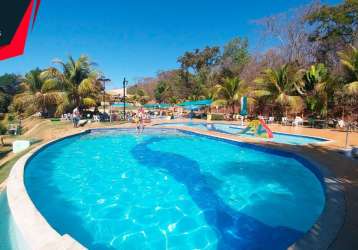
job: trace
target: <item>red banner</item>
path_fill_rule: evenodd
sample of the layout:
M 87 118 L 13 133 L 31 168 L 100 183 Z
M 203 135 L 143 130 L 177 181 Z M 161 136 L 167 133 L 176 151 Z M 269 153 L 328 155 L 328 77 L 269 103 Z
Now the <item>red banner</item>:
M 6 0 L 2 2 L 0 8 L 0 60 L 4 60 L 13 57 L 18 56 L 23 54 L 24 52 L 25 45 L 34 6 L 35 6 L 34 15 L 32 25 L 32 29 L 36 20 L 38 11 L 40 4 L 40 0 Z

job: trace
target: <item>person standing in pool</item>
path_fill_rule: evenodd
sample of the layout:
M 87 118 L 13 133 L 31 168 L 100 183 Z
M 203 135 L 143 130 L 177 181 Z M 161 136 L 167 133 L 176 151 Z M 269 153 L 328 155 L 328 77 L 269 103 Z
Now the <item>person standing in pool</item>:
M 136 131 L 138 135 L 140 132 L 140 122 L 139 118 L 137 114 L 135 114 L 134 117 L 134 119 L 133 119 L 136 125 Z
M 140 108 L 138 111 L 139 127 L 139 132 L 141 132 L 142 133 L 144 129 L 144 112 L 143 108 Z

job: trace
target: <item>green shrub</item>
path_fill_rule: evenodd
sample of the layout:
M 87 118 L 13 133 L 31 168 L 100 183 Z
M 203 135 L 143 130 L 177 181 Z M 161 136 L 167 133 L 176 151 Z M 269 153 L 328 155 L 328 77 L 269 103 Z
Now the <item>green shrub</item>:
M 222 114 L 211 114 L 211 120 L 224 120 L 224 115 Z
M 6 134 L 7 130 L 6 126 L 2 123 L 0 123 L 0 135 L 2 135 Z
M 8 122 L 11 122 L 15 121 L 15 115 L 11 113 L 9 113 L 8 116 Z

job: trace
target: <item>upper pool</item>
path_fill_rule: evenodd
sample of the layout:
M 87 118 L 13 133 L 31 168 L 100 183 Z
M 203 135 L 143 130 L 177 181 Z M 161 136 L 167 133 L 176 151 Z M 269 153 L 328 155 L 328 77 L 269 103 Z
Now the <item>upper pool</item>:
M 187 126 L 205 130 L 211 130 L 225 133 L 234 134 L 238 134 L 239 136 L 252 138 L 255 135 L 252 133 L 240 134 L 244 127 L 236 125 L 231 124 L 215 123 L 204 123 L 186 122 L 178 123 L 163 123 L 155 125 L 157 126 Z M 306 136 L 291 134 L 281 133 L 275 132 L 273 133 L 274 137 L 271 139 L 266 139 L 255 137 L 259 139 L 281 143 L 295 145 L 305 145 L 313 143 L 318 143 L 327 142 L 328 140 L 323 138 Z
M 62 234 L 67 233 L 88 248 L 105 250 L 122 249 L 285 249 L 305 234 L 320 216 L 325 203 L 324 192 L 319 173 L 308 163 L 294 156 L 278 151 L 269 151 L 247 144 L 230 142 L 217 139 L 169 129 L 147 129 L 142 135 L 137 135 L 134 130 L 97 130 L 84 134 L 64 139 L 47 146 L 34 155 L 27 163 L 25 171 L 25 185 L 30 196 L 35 205 L 52 227 Z

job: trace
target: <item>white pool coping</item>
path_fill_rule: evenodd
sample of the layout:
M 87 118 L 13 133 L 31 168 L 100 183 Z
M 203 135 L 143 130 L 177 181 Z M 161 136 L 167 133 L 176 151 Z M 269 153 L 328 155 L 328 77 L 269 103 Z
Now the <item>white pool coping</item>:
M 61 139 L 51 141 L 32 150 L 20 158 L 13 167 L 7 180 L 7 188 L 6 186 L 8 202 L 11 213 L 11 215 L 18 230 L 21 235 L 21 238 L 26 242 L 23 242 L 27 249 L 25 250 L 47 250 L 51 249 L 58 250 L 82 250 L 87 249 L 67 234 L 61 235 L 54 229 L 50 225 L 37 209 L 28 195 L 24 182 L 24 174 L 25 166 L 27 162 L 33 154 L 45 146 Z
M 45 146 L 73 135 L 70 135 L 51 141 L 32 150 L 18 160 L 15 164 L 11 171 L 7 181 L 7 194 L 10 211 L 14 221 L 23 239 L 29 250 L 45 250 L 49 249 L 68 250 L 83 250 L 87 249 L 77 241 L 67 234 L 61 235 L 54 229 L 51 226 L 36 208 L 28 194 L 24 182 L 24 171 L 27 162 L 33 154 Z M 313 160 L 294 152 L 285 151 L 294 154 L 309 161 L 313 166 L 319 169 L 324 178 L 326 200 L 324 209 L 320 217 L 307 234 L 289 247 L 290 250 L 314 250 L 327 249 L 334 240 L 343 224 L 345 212 L 345 201 L 342 186 L 336 178 L 324 167 L 315 164 Z M 241 142 L 238 140 L 232 139 L 195 130 L 182 128 L 168 128 L 173 129 L 182 130 L 222 139 Z M 76 135 L 93 130 L 91 129 L 75 133 Z

